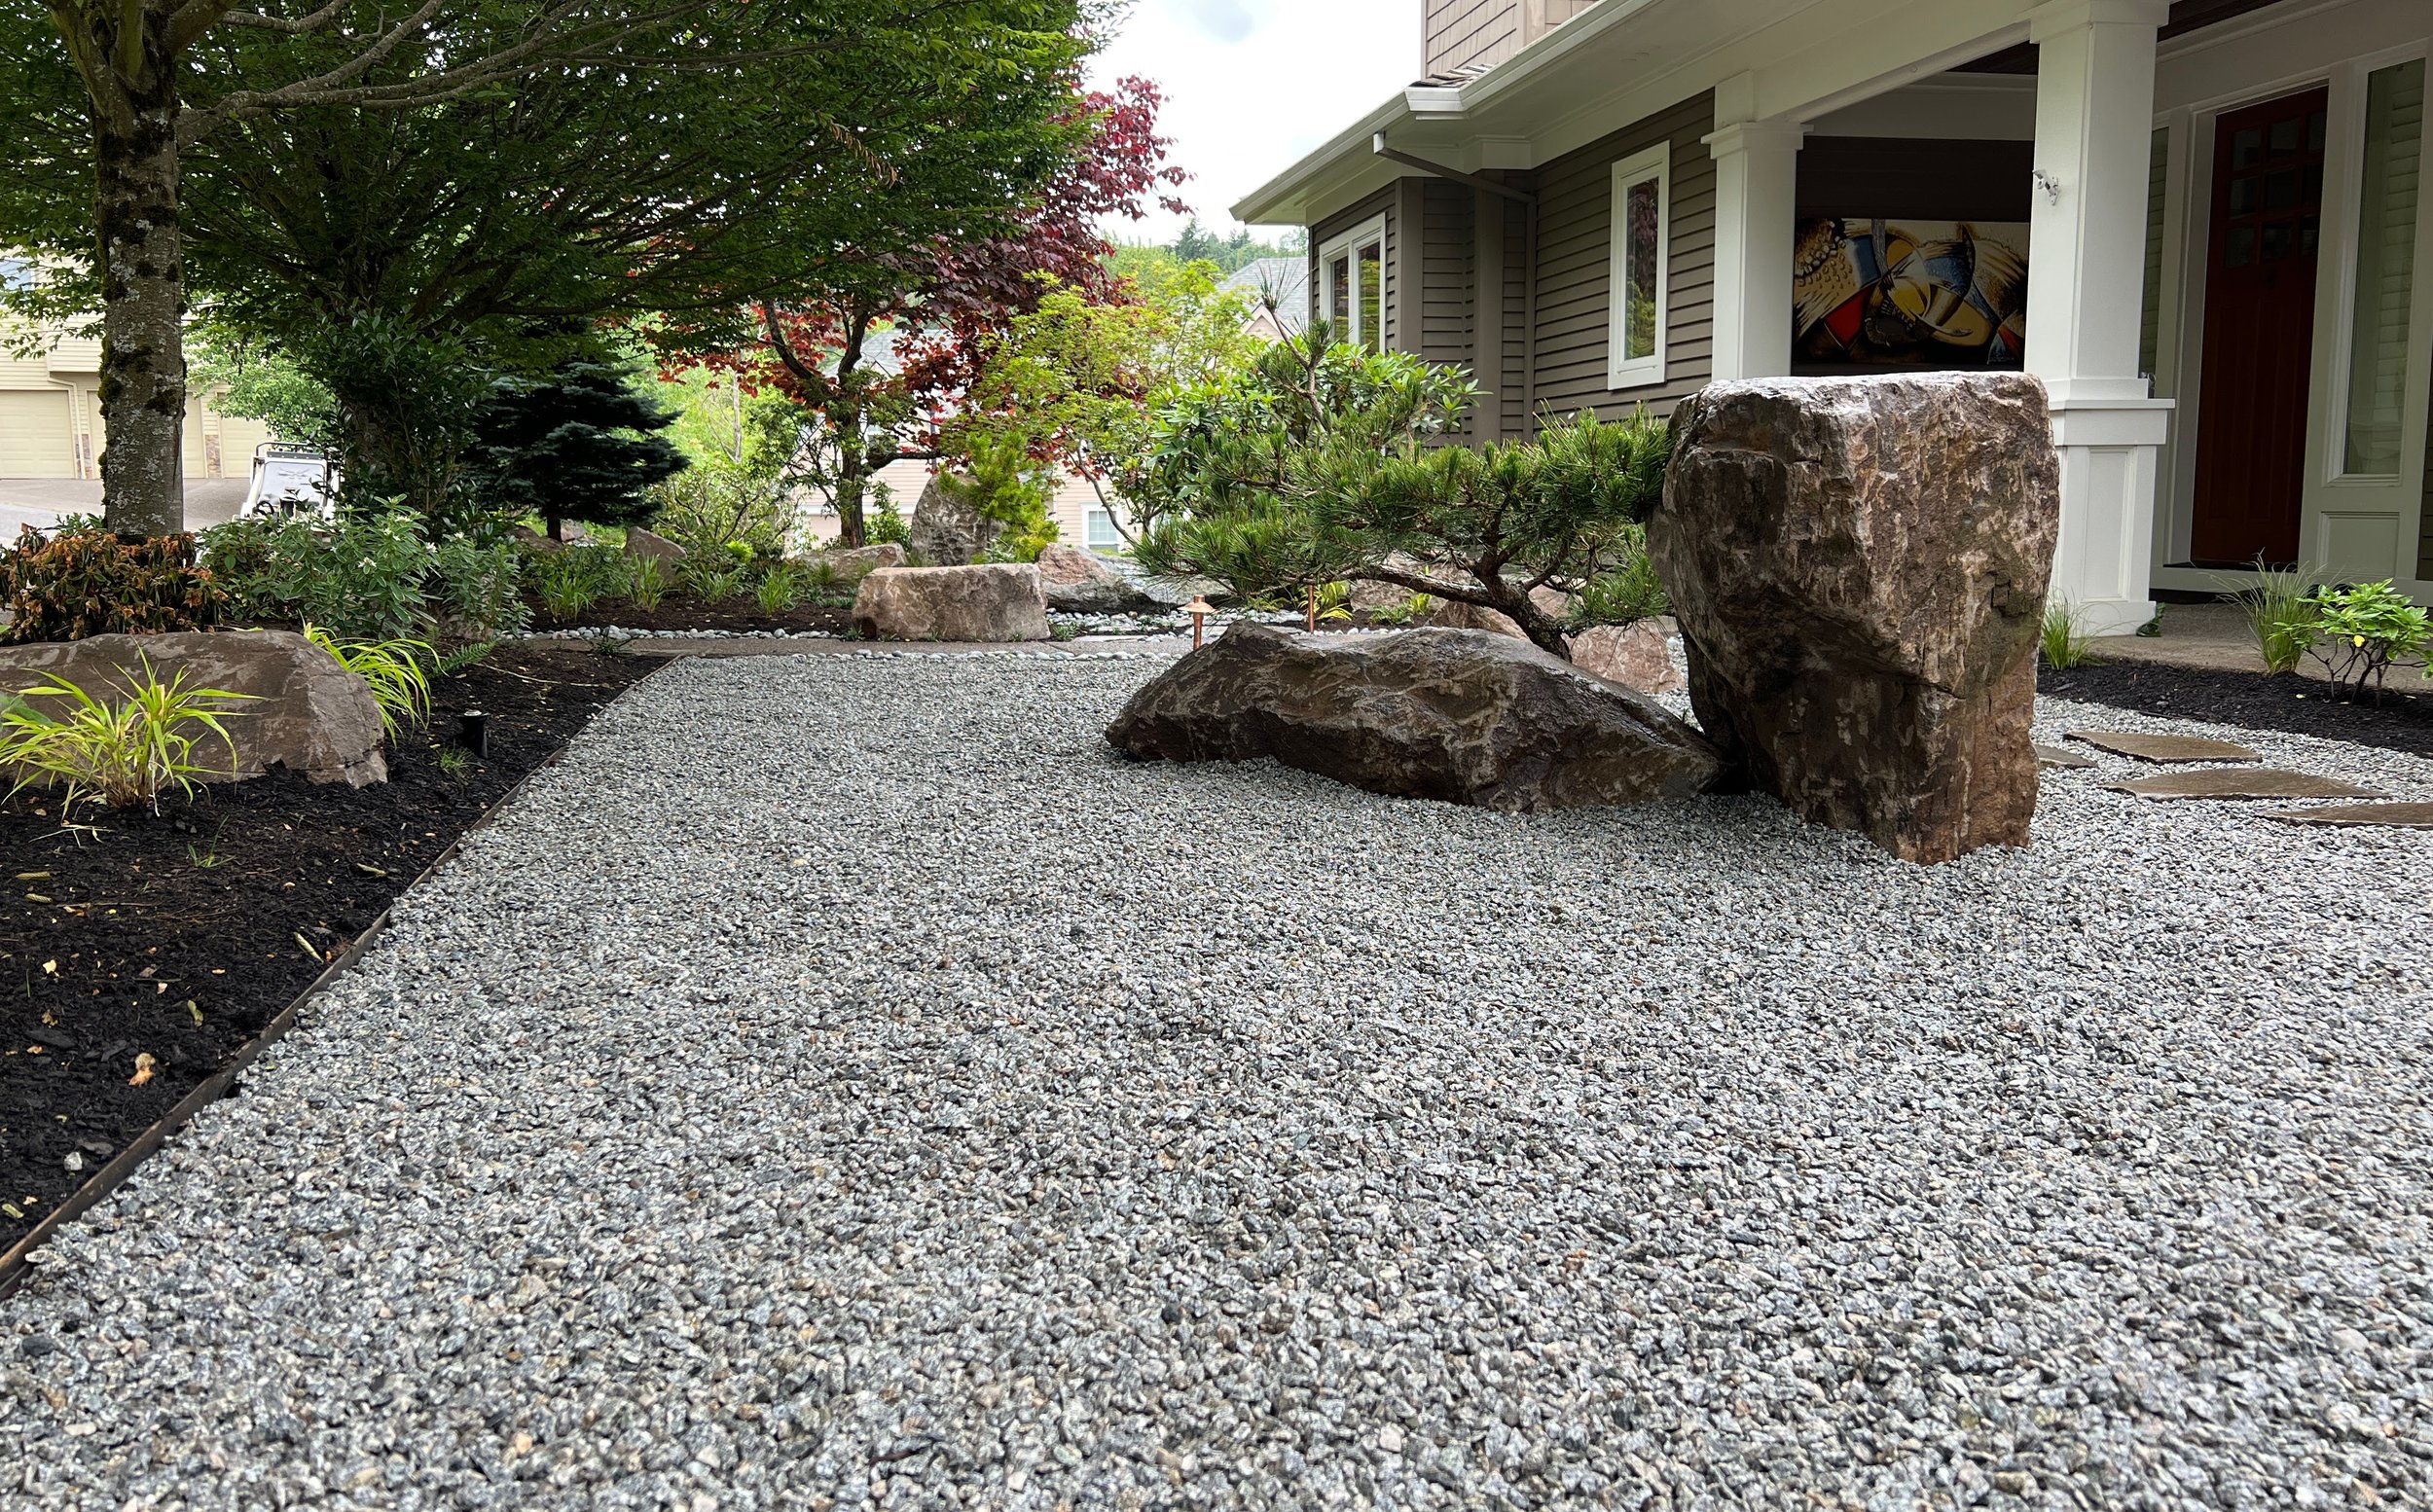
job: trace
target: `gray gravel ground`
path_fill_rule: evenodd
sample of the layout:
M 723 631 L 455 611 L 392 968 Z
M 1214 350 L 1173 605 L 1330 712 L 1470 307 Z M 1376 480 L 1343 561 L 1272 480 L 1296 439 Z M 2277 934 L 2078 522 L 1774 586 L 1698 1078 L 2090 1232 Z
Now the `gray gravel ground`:
M 394 931 L 265 1067 L 42 1259 L 38 1280 L 0 1312 L 0 1503 L 39 1507 L 1733 1507 L 2425 1505 L 2433 1495 L 2433 1250 L 2425 963 L 2433 834 L 2293 831 L 2231 804 L 2151 805 L 2097 789 L 2125 761 L 2048 777 L 2035 848 L 1917 870 L 1749 798 L 1529 818 L 1373 798 L 1281 769 L 1125 766 L 1096 732 L 1152 665 L 1139 660 L 831 658 L 674 665 L 633 692 L 451 870 L 402 902 Z M 2433 763 L 2285 737 L 2239 736 L 2276 758 L 2433 797 Z M 2046 737 L 2076 723 L 2187 728 L 2048 703 Z

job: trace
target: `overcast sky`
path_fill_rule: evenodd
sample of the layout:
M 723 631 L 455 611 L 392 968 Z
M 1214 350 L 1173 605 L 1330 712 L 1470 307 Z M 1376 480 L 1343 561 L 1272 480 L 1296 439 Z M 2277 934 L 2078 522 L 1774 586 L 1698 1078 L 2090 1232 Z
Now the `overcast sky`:
M 1167 96 L 1160 128 L 1174 139 L 1171 159 L 1193 175 L 1180 194 L 1209 228 L 1231 231 L 1230 204 L 1408 84 L 1420 72 L 1418 0 L 1138 0 L 1120 34 L 1093 60 L 1094 83 L 1139 74 L 1159 83 Z M 1115 219 L 1107 232 L 1119 239 L 1168 241 L 1180 227 L 1181 219 L 1157 212 L 1144 222 Z

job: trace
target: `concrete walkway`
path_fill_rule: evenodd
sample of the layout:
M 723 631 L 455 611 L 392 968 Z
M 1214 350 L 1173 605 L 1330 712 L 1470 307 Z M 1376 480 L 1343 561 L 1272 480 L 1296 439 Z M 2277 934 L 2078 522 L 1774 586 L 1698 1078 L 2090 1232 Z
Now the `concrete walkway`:
M 2094 637 L 2089 648 L 2098 660 L 2203 669 L 2230 670 L 2263 673 L 2266 669 L 2255 635 L 2239 606 L 2228 602 L 2165 606 L 2157 636 L 2119 635 Z M 2298 669 L 2300 674 L 2320 681 L 2328 680 L 2320 665 L 2306 658 Z

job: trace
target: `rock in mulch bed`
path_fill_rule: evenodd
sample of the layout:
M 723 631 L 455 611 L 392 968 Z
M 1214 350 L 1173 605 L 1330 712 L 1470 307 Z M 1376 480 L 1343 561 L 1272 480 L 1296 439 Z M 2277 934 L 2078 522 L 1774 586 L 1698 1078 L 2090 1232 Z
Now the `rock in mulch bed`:
M 0 1319 L 0 1458 L 12 1505 L 731 1507 L 2229 1507 L 2426 1502 L 2433 1392 L 2433 1061 L 2419 909 L 2433 835 L 2274 826 L 2231 804 L 2146 804 L 2101 788 L 2127 761 L 2044 777 L 2034 846 L 1912 867 L 1752 796 L 1525 816 L 1368 795 L 1275 765 L 1127 764 L 1098 735 L 1155 662 L 896 656 L 680 663 L 633 692 L 398 914 L 374 951 L 230 1098 L 51 1249 Z M 2269 760 L 2433 799 L 2433 762 L 2261 735 Z M 2190 726 L 2049 702 L 2038 733 Z
M 2328 684 L 2307 678 L 2120 663 L 2088 665 L 2065 671 L 2040 668 L 2038 686 L 2043 695 L 2170 718 L 2201 720 L 2250 731 L 2275 731 L 2433 757 L 2433 684 L 2420 680 L 2412 669 L 2393 673 L 2382 704 L 2334 702 Z M 2088 723 L 2112 723 L 2099 714 Z
M 433 735 L 405 738 L 389 752 L 390 780 L 356 789 L 281 774 L 209 787 L 197 802 L 164 801 L 162 815 L 78 813 L 79 828 L 66 828 L 56 799 L 28 791 L 0 809 L 0 1247 L 3 1251 L 263 1027 L 442 850 L 606 702 L 656 664 L 580 654 L 503 650 L 460 678 L 437 684 Z M 433 740 L 453 734 L 457 711 L 472 706 L 490 714 L 490 756 L 454 775 L 440 768 Z M 151 1074 L 135 1085 L 139 1056 L 150 1056 Z

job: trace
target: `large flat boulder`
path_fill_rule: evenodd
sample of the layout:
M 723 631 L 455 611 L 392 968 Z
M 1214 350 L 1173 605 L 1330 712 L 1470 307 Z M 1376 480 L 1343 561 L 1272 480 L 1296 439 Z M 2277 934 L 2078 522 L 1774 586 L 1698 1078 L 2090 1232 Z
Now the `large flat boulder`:
M 1042 580 L 1036 567 L 1026 563 L 994 563 L 960 566 L 877 568 L 862 579 L 852 613 L 856 632 L 866 638 L 887 640 L 996 642 L 1047 640 L 1050 636 Z
M 1584 673 L 1522 641 L 1485 632 L 1435 629 L 1345 640 L 1241 622 L 1139 690 L 1106 731 L 1108 740 L 1131 757 L 1187 762 L 1268 758 L 1377 793 L 1437 800 L 1511 811 L 1640 803 L 1690 796 L 1710 786 L 1721 764 L 1695 730 L 1646 698 Z
M 112 690 L 142 676 L 145 666 L 163 684 L 182 673 L 186 690 L 210 689 L 251 697 L 222 714 L 231 742 L 204 734 L 193 759 L 204 767 L 201 780 L 242 780 L 279 770 L 301 773 L 315 782 L 343 782 L 355 787 L 386 779 L 382 721 L 369 685 L 301 634 L 281 630 L 101 635 L 81 640 L 0 647 L 0 692 L 16 693 L 56 678 L 115 703 Z M 57 700 L 29 700 L 39 711 L 53 712 Z
M 1650 524 L 1650 548 L 1684 634 L 1698 723 L 1753 784 L 1815 822 L 1861 831 L 1892 853 L 1924 863 L 1950 859 L 1985 844 L 2026 845 L 2038 785 L 2031 733 L 2036 647 L 2058 528 L 2058 473 L 2041 383 L 2021 375 L 1927 374 L 1880 378 L 1731 381 L 1712 384 L 1679 410 L 1663 502 Z
M 893 541 L 858 548 L 830 548 L 797 558 L 803 565 L 815 568 L 825 564 L 839 587 L 855 588 L 872 572 L 884 568 L 901 567 L 908 561 L 904 547 Z
M 1109 614 L 1163 607 L 1130 579 L 1091 552 L 1053 543 L 1042 550 L 1035 563 L 1040 573 L 1049 609 L 1063 612 L 1086 614 Z

